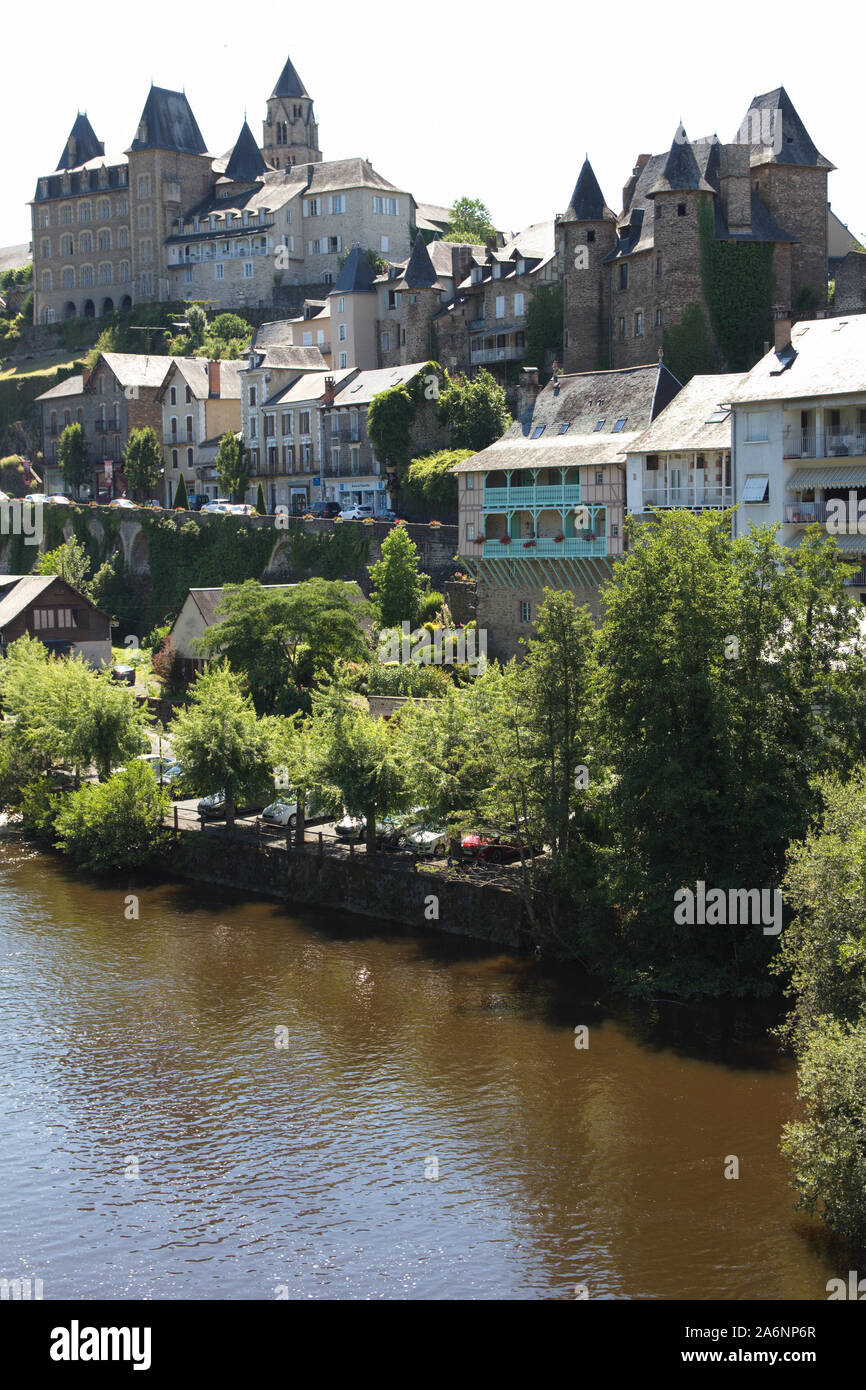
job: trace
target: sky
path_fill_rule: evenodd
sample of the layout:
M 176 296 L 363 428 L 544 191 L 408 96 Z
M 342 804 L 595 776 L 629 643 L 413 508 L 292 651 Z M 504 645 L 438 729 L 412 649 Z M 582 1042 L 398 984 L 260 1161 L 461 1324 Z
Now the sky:
M 500 229 L 511 232 L 564 211 L 586 152 L 612 209 L 621 211 L 622 189 L 639 154 L 668 150 L 680 119 L 689 135 L 733 138 L 753 95 L 784 85 L 818 149 L 838 167 L 829 180 L 831 206 L 856 235 L 866 237 L 866 203 L 860 147 L 862 127 L 857 86 L 803 36 L 815 33 L 814 8 L 793 1 L 780 21 L 779 7 L 733 0 L 720 9 L 621 4 L 613 9 L 549 0 L 539 9 L 505 0 L 490 8 L 457 0 L 383 7 L 344 2 L 244 7 L 221 0 L 192 5 L 179 0 L 79 5 L 43 0 L 35 10 L 18 5 L 3 15 L 4 74 L 0 92 L 4 193 L 0 214 L 0 247 L 30 240 L 29 207 L 37 176 L 53 172 L 78 109 L 86 110 L 108 157 L 122 153 L 133 137 L 150 84 L 185 90 L 208 147 L 216 155 L 231 148 L 246 114 L 258 140 L 268 98 L 288 54 L 313 98 L 324 159 L 365 156 L 384 177 L 422 201 L 451 205 L 462 194 L 483 200 Z

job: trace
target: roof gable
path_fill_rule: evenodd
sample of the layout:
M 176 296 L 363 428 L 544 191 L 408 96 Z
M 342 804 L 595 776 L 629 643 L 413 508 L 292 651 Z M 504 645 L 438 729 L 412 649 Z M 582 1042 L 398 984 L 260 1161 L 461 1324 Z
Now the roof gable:
M 374 272 L 367 257 L 359 246 L 354 246 L 350 252 L 339 275 L 332 294 L 346 294 L 375 293 L 374 284 Z
M 105 156 L 104 143 L 99 141 L 86 114 L 79 112 L 74 123 L 59 161 L 56 167 L 57 171 L 76 168 L 99 156 Z M 69 140 L 74 140 L 75 144 L 74 150 L 70 153 Z
M 594 221 L 615 220 L 615 214 L 605 203 L 601 189 L 590 163 L 586 156 L 570 201 L 566 215 L 577 220 Z
M 818 151 L 784 88 L 780 86 L 772 91 L 754 97 L 737 133 L 737 142 L 750 144 L 750 159 L 752 164 L 770 163 L 791 164 L 832 170 L 835 166 Z
M 437 284 L 437 276 L 425 243 L 423 236 L 420 232 L 415 240 L 410 258 L 402 277 L 407 289 L 424 289 L 431 288 Z
M 676 132 L 661 175 L 648 191 L 647 196 L 652 197 L 661 192 L 696 190 L 714 192 L 712 186 L 702 175 L 693 149 L 681 123 Z

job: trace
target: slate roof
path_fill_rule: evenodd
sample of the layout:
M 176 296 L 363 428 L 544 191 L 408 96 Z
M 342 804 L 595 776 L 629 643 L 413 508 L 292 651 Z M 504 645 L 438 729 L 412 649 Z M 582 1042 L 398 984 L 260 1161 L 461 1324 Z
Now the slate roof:
M 83 375 L 79 374 L 69 377 L 39 395 L 35 400 L 42 401 L 80 395 L 83 391 Z
M 379 175 L 365 159 L 353 158 L 336 161 L 297 165 L 277 170 L 266 169 L 257 179 L 255 187 L 231 189 L 226 197 L 226 186 L 218 184 L 198 203 L 184 210 L 184 220 L 205 219 L 212 213 L 218 214 L 280 210 L 292 199 L 360 187 L 384 189 L 404 197 L 410 196 Z M 256 224 L 245 228 L 238 224 L 230 228 L 220 225 L 212 232 L 203 227 L 197 234 L 190 231 L 173 233 L 164 240 L 169 243 L 212 237 L 256 233 Z
M 836 167 L 818 151 L 784 88 L 780 87 L 771 91 L 754 97 L 735 138 L 740 142 L 750 142 L 750 164 L 775 163 L 817 167 L 831 171 Z M 781 138 L 774 126 L 779 116 L 772 120 L 762 113 L 781 112 L 782 129 Z M 756 134 L 764 138 L 752 144 L 750 138 Z
M 173 357 L 167 359 L 169 366 L 175 365 L 178 373 L 190 387 L 195 399 L 209 399 L 208 358 Z M 246 366 L 243 359 L 220 360 L 220 389 L 219 396 L 212 399 L 229 400 L 240 400 L 241 389 L 239 372 Z M 169 370 L 164 377 L 164 385 L 168 385 Z
M 747 374 L 733 397 L 734 402 L 794 400 L 807 397 L 852 394 L 866 396 L 866 314 L 798 322 L 794 325 L 791 335 L 791 352 L 781 356 L 771 349 Z
M 442 233 L 450 224 L 452 215 L 452 209 L 437 205 L 418 202 L 416 206 L 415 224 L 418 229 L 432 230 Z
M 101 353 L 101 358 L 108 366 L 122 386 L 132 385 L 160 387 L 172 364 L 187 359 L 141 354 L 110 353 Z
M 309 96 L 290 58 L 288 58 L 276 82 L 272 97 L 287 98 L 305 98 Z
M 410 256 L 401 275 L 388 283 L 391 287 L 412 290 L 442 288 L 439 284 L 435 270 L 422 235 L 419 231 Z
M 30 575 L 19 578 L 10 589 L 4 584 L 4 591 L 0 600 L 0 631 L 17 617 L 33 602 L 40 597 L 60 579 L 57 575 Z M 97 612 L 102 613 L 85 595 L 79 594 L 80 601 Z
M 590 220 L 594 221 L 615 220 L 615 214 L 605 203 L 601 189 L 587 156 L 584 161 L 565 216 L 578 220 Z
M 356 374 L 356 369 L 349 368 L 335 371 L 325 369 L 320 372 L 312 372 L 299 376 L 278 392 L 266 403 L 270 406 L 277 404 L 283 405 L 319 401 L 324 392 L 326 378 L 333 377 L 338 388 L 340 384 Z
M 508 467 L 583 466 L 624 461 L 627 450 L 682 387 L 661 362 L 651 365 L 617 370 L 575 374 L 552 379 L 536 398 L 532 408 L 523 414 L 500 440 L 456 466 L 455 472 L 478 471 Z M 625 421 L 622 430 L 614 433 L 612 427 L 621 419 Z M 543 433 L 534 439 L 534 432 L 543 426 Z M 604 422 L 602 430 L 596 429 L 600 420 Z
M 76 148 L 74 160 L 69 156 L 68 139 L 56 168 L 58 171 L 77 168 L 91 160 L 104 155 L 104 143 L 99 141 L 86 114 L 79 112 L 70 132 L 70 136 L 76 139 Z
M 193 154 L 206 154 L 206 146 L 185 93 L 151 86 L 140 120 L 146 124 L 146 135 L 140 140 L 137 135 L 130 146 L 134 150 L 158 148 Z
M 405 385 L 422 370 L 426 362 L 358 372 L 356 377 L 339 388 L 335 397 L 334 405 L 342 407 L 368 405 L 377 394 L 398 385 Z
M 375 273 L 367 257 L 360 247 L 356 246 L 350 251 L 331 294 L 344 294 L 375 293 L 374 281 Z
M 661 175 L 647 191 L 647 197 L 651 198 L 662 192 L 685 190 L 715 191 L 710 183 L 703 177 L 694 151 L 686 135 L 684 128 L 680 125 L 676 132 Z
M 729 407 L 723 420 L 710 423 L 709 418 L 723 405 L 729 405 L 731 395 L 744 380 L 745 373 L 711 375 L 695 375 L 675 396 L 641 435 L 630 445 L 629 452 L 661 452 L 671 450 L 729 449 L 731 445 L 731 413 Z
M 245 119 L 225 170 L 225 178 L 235 182 L 254 182 L 269 168 L 259 150 L 252 132 Z
M 327 363 L 318 346 L 300 346 L 288 344 L 265 348 L 263 360 L 258 363 L 259 367 L 312 372 L 319 371 L 327 371 Z

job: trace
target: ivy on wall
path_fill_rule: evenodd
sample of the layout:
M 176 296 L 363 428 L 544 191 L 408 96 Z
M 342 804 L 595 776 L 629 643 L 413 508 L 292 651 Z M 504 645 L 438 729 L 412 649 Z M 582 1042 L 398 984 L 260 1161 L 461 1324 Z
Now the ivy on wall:
M 695 304 L 686 309 L 678 323 L 666 330 L 663 335 L 664 364 L 682 384 L 686 385 L 694 374 L 711 374 L 715 367 L 706 315 L 701 304 Z
M 762 355 L 764 341 L 773 336 L 769 331 L 775 278 L 773 267 L 774 245 L 770 243 L 723 241 L 715 238 L 713 213 L 710 199 L 701 200 L 698 212 L 702 284 L 713 331 L 728 372 L 748 370 Z

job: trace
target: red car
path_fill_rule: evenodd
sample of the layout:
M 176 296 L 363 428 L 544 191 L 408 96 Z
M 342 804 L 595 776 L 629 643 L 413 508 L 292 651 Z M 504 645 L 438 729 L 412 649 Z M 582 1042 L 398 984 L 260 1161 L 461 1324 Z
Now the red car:
M 508 863 L 520 858 L 520 850 L 518 846 L 498 835 L 485 832 L 475 832 L 462 837 L 460 844 L 460 859 L 478 862 L 487 862 Z

